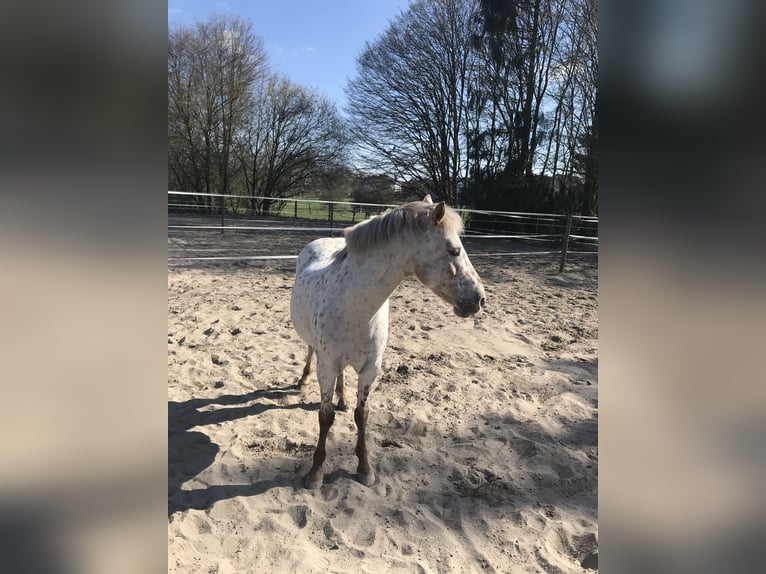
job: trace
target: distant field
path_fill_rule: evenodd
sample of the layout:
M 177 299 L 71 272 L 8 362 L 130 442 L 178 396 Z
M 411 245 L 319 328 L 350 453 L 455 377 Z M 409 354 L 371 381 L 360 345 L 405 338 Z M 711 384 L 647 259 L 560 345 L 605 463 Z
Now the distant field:
M 319 203 L 315 199 L 303 198 L 275 200 L 285 203 L 279 211 L 274 211 L 274 203 L 268 214 L 262 215 L 292 219 L 298 219 L 329 222 L 328 203 Z M 341 223 L 356 223 L 385 210 L 386 206 L 364 208 L 359 205 L 355 210 L 351 199 L 335 202 L 333 212 L 333 221 Z M 218 203 L 208 206 L 190 203 L 173 202 L 169 204 L 169 213 L 197 213 L 204 216 L 220 214 L 220 207 Z M 230 202 L 227 206 L 227 216 L 244 216 L 253 215 L 244 197 L 234 207 Z
M 281 217 L 296 217 L 302 219 L 329 221 L 328 210 L 329 204 L 314 203 L 298 199 L 297 204 L 297 212 L 294 200 L 287 200 L 284 206 L 277 215 Z M 333 221 L 351 223 L 358 222 L 367 218 L 368 213 L 357 208 L 356 213 L 350 201 L 343 201 L 347 206 L 335 204 L 333 214 Z M 379 212 L 373 208 L 368 214 L 373 215 Z

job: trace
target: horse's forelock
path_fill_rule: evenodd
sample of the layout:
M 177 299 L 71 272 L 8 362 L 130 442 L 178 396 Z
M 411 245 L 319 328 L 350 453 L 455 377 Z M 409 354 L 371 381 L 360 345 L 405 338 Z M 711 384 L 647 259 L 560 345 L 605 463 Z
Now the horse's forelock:
M 462 218 L 458 212 L 448 206 L 445 205 L 446 210 L 445 215 L 441 223 L 447 233 L 453 233 L 458 235 L 462 235 L 464 231 L 464 223 Z
M 432 223 L 431 216 L 436 206 L 419 200 L 405 205 L 389 209 L 383 213 L 344 230 L 344 235 L 348 249 L 353 253 L 362 254 L 366 253 L 376 245 L 396 239 L 412 239 L 427 232 Z M 462 234 L 464 228 L 462 218 L 455 210 L 445 205 L 445 215 L 438 225 L 442 226 L 447 233 Z

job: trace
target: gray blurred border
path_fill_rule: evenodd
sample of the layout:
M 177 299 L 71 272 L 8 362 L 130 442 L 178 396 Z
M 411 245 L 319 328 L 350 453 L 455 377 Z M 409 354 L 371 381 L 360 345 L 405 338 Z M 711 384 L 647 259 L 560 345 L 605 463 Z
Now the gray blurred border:
M 3 382 L 2 451 L 4 455 L 0 477 L 0 552 L 4 571 L 41 573 L 162 571 L 166 566 L 166 278 L 166 5 L 140 0 L 136 2 L 7 2 L 0 9 L 0 58 L 4 75 L 0 91 L 0 265 Z
M 765 146 L 764 141 L 763 2 L 675 1 L 656 2 L 601 2 L 601 117 L 600 366 L 600 563 L 605 572 L 761 572 L 766 552 L 760 540 L 766 516 L 762 486 L 765 482 L 766 392 L 760 365 L 766 322 L 763 244 Z

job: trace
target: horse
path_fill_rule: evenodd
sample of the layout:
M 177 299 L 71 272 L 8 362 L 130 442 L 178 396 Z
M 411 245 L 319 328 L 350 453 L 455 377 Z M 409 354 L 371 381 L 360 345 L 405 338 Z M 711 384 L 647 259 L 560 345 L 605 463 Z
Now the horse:
M 316 375 L 320 385 L 319 438 L 313 457 L 313 464 L 304 481 L 306 488 L 315 489 L 322 486 L 327 434 L 334 421 L 333 386 L 337 392 L 339 410 L 347 410 L 343 371 L 346 366 L 351 365 L 358 375 L 358 388 L 354 418 L 357 428 L 356 454 L 358 458 L 357 478 L 365 487 L 375 484 L 375 474 L 370 464 L 365 438 L 368 415 L 367 401 L 375 381 L 382 370 L 382 360 L 389 332 L 389 297 L 403 279 L 413 276 L 453 307 L 454 313 L 463 319 L 479 312 L 486 302 L 483 284 L 465 252 L 460 237 L 463 231 L 463 222 L 459 214 L 443 202 L 435 203 L 428 194 L 424 199 L 399 206 L 345 229 L 343 237 L 317 239 L 302 249 L 296 265 L 296 276 L 291 296 L 291 318 L 294 329 L 308 346 L 306 361 L 299 384 L 304 386 L 311 372 L 312 356 L 316 353 Z

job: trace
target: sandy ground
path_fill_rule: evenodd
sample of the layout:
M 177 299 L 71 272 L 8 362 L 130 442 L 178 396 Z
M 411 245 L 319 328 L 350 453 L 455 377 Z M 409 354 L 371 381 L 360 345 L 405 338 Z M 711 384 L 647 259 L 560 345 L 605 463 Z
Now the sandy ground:
M 466 241 L 466 247 L 486 285 L 487 309 L 475 318 L 459 319 L 450 308 L 416 281 L 404 281 L 391 297 L 391 326 L 384 373 L 370 399 L 368 442 L 378 482 L 368 489 L 356 481 L 354 412 L 338 412 L 329 437 L 324 486 L 315 492 L 301 487 L 318 436 L 318 386 L 314 377 L 306 388 L 296 387 L 306 350 L 290 324 L 289 302 L 294 273 L 294 260 L 231 262 L 172 262 L 168 268 L 169 573 L 313 572 L 552 572 L 582 572 L 597 567 L 597 372 L 598 366 L 597 257 L 575 256 L 559 276 L 555 256 L 482 257 L 499 249 Z M 197 254 L 212 255 L 225 252 L 294 253 L 312 237 L 300 234 L 279 239 L 229 234 L 225 239 L 210 231 L 170 237 L 170 256 L 193 244 Z M 348 368 L 345 376 L 352 405 L 356 391 L 356 375 Z

